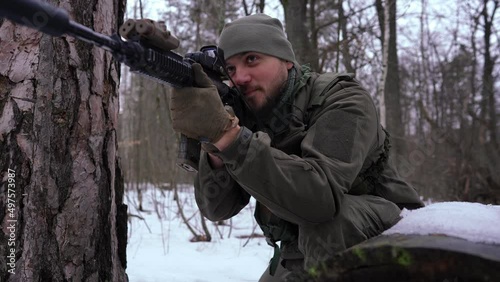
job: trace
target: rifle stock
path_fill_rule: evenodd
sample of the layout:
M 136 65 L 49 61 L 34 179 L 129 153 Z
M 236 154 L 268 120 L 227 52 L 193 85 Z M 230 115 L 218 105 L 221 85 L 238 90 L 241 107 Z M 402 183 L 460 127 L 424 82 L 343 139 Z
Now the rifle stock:
M 128 66 L 132 72 L 142 75 L 157 82 L 174 87 L 180 87 L 195 86 L 193 71 L 191 67 L 192 63 L 200 63 L 217 88 L 224 104 L 231 105 L 237 115 L 245 110 L 245 106 L 237 92 L 222 82 L 225 72 L 223 51 L 215 46 L 205 46 L 198 52 L 186 54 L 185 57 L 166 49 L 165 45 L 175 48 L 170 41 L 166 44 L 161 40 L 147 40 L 143 37 L 136 35 L 125 41 L 117 34 L 110 36 L 98 33 L 89 28 L 71 20 L 65 10 L 52 6 L 45 2 L 30 0 L 1 0 L 0 5 L 0 18 L 6 18 L 16 23 L 30 27 L 52 36 L 68 35 L 111 52 L 116 60 Z M 181 135 L 177 165 L 188 171 L 197 171 L 201 148 L 200 142 Z M 151 30 L 143 28 L 145 32 Z

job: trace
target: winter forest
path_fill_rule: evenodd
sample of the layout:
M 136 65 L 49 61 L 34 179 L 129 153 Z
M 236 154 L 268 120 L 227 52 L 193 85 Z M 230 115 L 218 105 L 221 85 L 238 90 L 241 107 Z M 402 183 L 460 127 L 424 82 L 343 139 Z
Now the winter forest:
M 0 156 L 1 180 L 0 200 L 6 208 L 0 210 L 3 234 L 0 238 L 0 281 L 127 281 L 127 263 L 133 255 L 126 248 L 138 226 L 148 232 L 161 225 L 162 237 L 170 215 L 182 223 L 186 242 L 220 240 L 238 237 L 240 245 L 254 244 L 256 250 L 265 244 L 259 229 L 253 220 L 244 221 L 246 229 L 238 230 L 240 221 L 210 223 L 196 210 L 192 187 L 194 175 L 176 165 L 180 137 L 172 129 L 168 105 L 171 88 L 134 73 L 114 60 L 110 53 L 69 36 L 53 37 L 0 18 Z M 281 19 L 299 62 L 310 66 L 316 72 L 352 72 L 373 97 L 382 123 L 392 136 L 392 155 L 399 167 L 399 172 L 418 192 L 425 202 L 456 201 L 500 205 L 500 0 L 223 0 L 219 1 L 197 0 L 47 0 L 52 4 L 66 10 L 72 20 L 103 34 L 111 35 L 128 19 L 148 18 L 165 22 L 167 29 L 180 40 L 180 47 L 172 51 L 180 55 L 200 50 L 202 46 L 215 44 L 224 24 L 245 15 L 264 13 Z M 251 254 L 262 257 L 262 266 L 267 263 L 269 253 Z M 149 226 L 147 219 L 161 219 L 158 226 Z M 161 240 L 160 247 L 168 250 L 169 243 Z M 251 204 L 244 214 L 251 218 Z
M 180 54 L 197 51 L 201 46 L 214 44 L 225 22 L 246 14 L 264 12 L 282 19 L 299 62 L 308 64 L 319 73 L 328 71 L 355 73 L 357 77 L 371 93 L 377 104 L 382 122 L 391 134 L 401 174 L 416 187 L 425 199 L 475 201 L 500 204 L 500 136 L 499 119 L 500 56 L 498 1 L 419 1 L 249 1 L 168 1 L 162 4 L 151 1 L 129 2 L 128 16 L 136 18 L 156 13 L 181 41 L 181 48 L 175 50 Z M 175 167 L 177 137 L 170 128 L 167 101 L 168 89 L 150 82 L 139 76 L 130 76 L 127 69 L 123 69 L 120 101 L 119 146 L 123 169 L 128 183 L 189 183 L 192 177 Z

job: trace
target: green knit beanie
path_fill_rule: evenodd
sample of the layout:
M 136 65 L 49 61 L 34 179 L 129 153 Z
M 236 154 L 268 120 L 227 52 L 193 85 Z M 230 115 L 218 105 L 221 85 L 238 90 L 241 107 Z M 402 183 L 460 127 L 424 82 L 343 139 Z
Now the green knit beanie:
M 295 63 L 295 56 L 291 44 L 287 39 L 283 29 L 282 23 L 277 19 L 264 14 L 255 14 L 232 21 L 234 22 L 225 24 L 219 39 L 219 46 L 224 52 L 225 60 L 234 55 L 244 52 L 257 52 L 269 55 Z

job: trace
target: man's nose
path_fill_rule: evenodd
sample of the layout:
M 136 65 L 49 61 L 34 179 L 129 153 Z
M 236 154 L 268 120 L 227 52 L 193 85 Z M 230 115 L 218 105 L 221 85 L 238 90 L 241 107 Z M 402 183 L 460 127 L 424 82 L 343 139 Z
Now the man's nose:
M 238 69 L 234 74 L 232 77 L 233 80 L 236 85 L 239 86 L 247 85 L 251 80 L 251 76 L 249 72 L 247 70 L 243 69 Z

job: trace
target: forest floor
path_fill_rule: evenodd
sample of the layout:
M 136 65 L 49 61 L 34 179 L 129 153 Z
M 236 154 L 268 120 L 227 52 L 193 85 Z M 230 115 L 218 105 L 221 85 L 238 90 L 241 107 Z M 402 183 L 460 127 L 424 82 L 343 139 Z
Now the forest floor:
M 142 189 L 142 212 L 139 208 L 137 189 L 129 189 L 126 195 L 129 213 L 127 259 L 127 273 L 131 282 L 145 282 L 166 281 L 170 282 L 257 281 L 265 269 L 274 251 L 268 246 L 253 216 L 255 204 L 254 199 L 235 217 L 218 224 L 206 220 L 206 225 L 212 238 L 210 242 L 193 242 L 197 235 L 204 235 L 200 214 L 196 205 L 192 186 L 181 187 L 176 202 L 173 191 L 160 189 L 145 185 Z M 497 223 L 500 218 L 500 206 L 463 202 L 448 202 L 434 203 L 426 200 L 426 207 L 412 211 L 405 210 L 401 213 L 402 219 L 394 226 L 382 234 L 387 235 L 396 234 L 419 235 L 446 235 L 451 237 L 464 239 L 472 243 L 500 245 L 500 234 Z M 186 218 L 193 231 L 189 229 L 182 217 Z
M 206 223 L 212 237 L 211 242 L 189 242 L 194 236 L 183 221 L 179 213 L 179 209 L 174 197 L 174 191 L 156 189 L 151 186 L 143 187 L 143 211 L 139 211 L 137 191 L 127 191 L 126 197 L 129 213 L 127 259 L 127 272 L 130 282 L 147 282 L 164 281 L 173 282 L 180 281 L 184 282 L 195 281 L 199 282 L 224 281 L 257 281 L 266 268 L 273 251 L 266 243 L 261 231 L 254 220 L 253 215 L 255 205 L 253 201 L 237 215 L 230 220 L 225 221 L 226 225 L 218 225 L 207 220 Z M 196 206 L 192 187 L 184 187 L 179 193 L 179 201 L 186 218 L 198 234 L 203 234 L 200 216 Z M 248 238 L 251 234 L 257 234 L 256 237 Z

